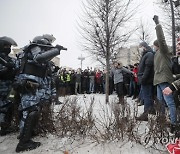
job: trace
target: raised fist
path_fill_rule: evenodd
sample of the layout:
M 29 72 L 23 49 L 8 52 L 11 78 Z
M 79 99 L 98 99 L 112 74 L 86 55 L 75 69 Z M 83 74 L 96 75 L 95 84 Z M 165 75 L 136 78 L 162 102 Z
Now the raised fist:
M 159 17 L 156 15 L 154 15 L 153 19 L 156 25 L 159 24 Z
M 60 50 L 62 50 L 64 47 L 60 45 L 57 44 L 55 47 Z
M 57 44 L 58 45 L 54 46 L 60 50 L 66 50 L 68 49 L 62 46 Z

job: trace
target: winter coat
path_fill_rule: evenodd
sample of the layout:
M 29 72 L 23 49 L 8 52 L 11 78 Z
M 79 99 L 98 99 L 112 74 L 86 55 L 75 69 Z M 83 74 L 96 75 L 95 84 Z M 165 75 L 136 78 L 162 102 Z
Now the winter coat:
M 82 77 L 83 76 L 79 73 L 76 73 L 75 75 L 76 83 L 81 83 Z
M 138 78 L 137 75 L 139 70 L 137 66 L 136 68 L 133 68 L 134 77 L 134 81 L 137 83 L 138 82 Z
M 178 56 L 174 57 L 172 59 L 172 70 L 173 74 L 180 74 L 180 57 Z M 178 61 L 178 59 L 179 59 L 179 60 Z
M 129 73 L 123 72 L 123 80 L 125 81 L 122 81 L 126 84 L 130 84 L 130 80 L 131 76 Z
M 85 71 L 84 71 L 82 75 L 82 86 L 87 88 L 87 87 L 89 84 L 89 72 Z
M 173 76 L 171 66 L 171 55 L 169 51 L 168 47 L 165 40 L 164 34 L 162 28 L 163 27 L 159 24 L 156 25 L 156 30 L 157 38 L 159 46 L 159 49 L 160 50 L 156 51 L 154 58 L 154 85 L 155 85 L 166 82 L 171 83 L 173 82 Z
M 100 72 L 96 72 L 95 76 L 95 80 L 97 84 L 101 84 L 102 81 L 101 80 L 102 73 Z
M 70 80 L 71 78 L 70 83 L 70 84 L 74 85 L 76 81 L 76 74 L 75 73 L 71 73 L 70 76 Z
M 141 58 L 139 66 L 138 75 L 138 80 L 140 84 L 145 85 L 149 84 L 153 84 L 154 72 L 154 53 L 150 50 L 146 51 L 145 50 Z
M 124 81 L 123 78 L 123 72 L 131 74 L 133 74 L 133 72 L 124 67 L 119 67 L 121 68 L 113 68 L 111 71 L 112 75 L 113 73 L 114 79 L 114 84 L 116 84 Z

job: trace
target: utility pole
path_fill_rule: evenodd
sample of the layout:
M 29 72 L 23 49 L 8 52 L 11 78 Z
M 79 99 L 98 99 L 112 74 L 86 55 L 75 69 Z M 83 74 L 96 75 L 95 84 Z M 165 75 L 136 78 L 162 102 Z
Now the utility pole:
M 180 0 L 172 1 L 174 0 L 169 0 L 170 2 L 171 9 L 172 23 L 172 43 L 173 53 L 175 56 L 176 52 L 176 40 L 175 29 L 176 31 L 175 24 L 174 9 L 173 2 L 175 4 L 175 8 L 176 7 L 180 5 Z M 165 3 L 169 1 L 168 0 L 164 0 Z
M 82 69 L 82 63 L 84 59 L 85 61 L 85 57 L 82 56 L 82 53 L 80 58 L 79 56 L 78 59 L 79 60 L 81 61 L 81 71 Z
M 175 31 L 175 24 L 174 11 L 173 1 L 171 0 L 170 1 L 171 10 L 172 18 L 172 42 L 173 54 L 176 55 L 176 44 Z

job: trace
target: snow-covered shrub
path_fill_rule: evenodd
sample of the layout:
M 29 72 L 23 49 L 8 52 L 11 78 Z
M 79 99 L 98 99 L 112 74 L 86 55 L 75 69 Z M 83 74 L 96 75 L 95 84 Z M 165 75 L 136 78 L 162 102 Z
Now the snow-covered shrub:
M 57 111 L 55 118 L 56 119 L 55 123 L 57 135 L 64 136 L 68 136 L 81 135 L 85 136 L 91 130 L 94 125 L 94 121 L 92 113 L 93 113 L 93 105 L 94 101 L 92 99 L 89 106 L 89 107 L 84 110 L 80 104 L 79 105 L 76 97 L 72 98 L 68 97 L 64 102 L 59 111 Z

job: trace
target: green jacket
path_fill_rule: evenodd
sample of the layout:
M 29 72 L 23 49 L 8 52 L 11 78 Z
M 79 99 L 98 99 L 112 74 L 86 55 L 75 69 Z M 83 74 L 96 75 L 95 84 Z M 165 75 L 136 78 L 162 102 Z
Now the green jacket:
M 160 50 L 156 51 L 154 58 L 154 85 L 155 85 L 166 82 L 171 83 L 174 81 L 172 71 L 171 60 L 171 56 L 172 54 L 170 53 L 167 45 L 166 42 L 162 28 L 163 27 L 159 24 L 157 25 L 156 26 L 156 32 L 157 38 L 159 45 L 159 49 Z

